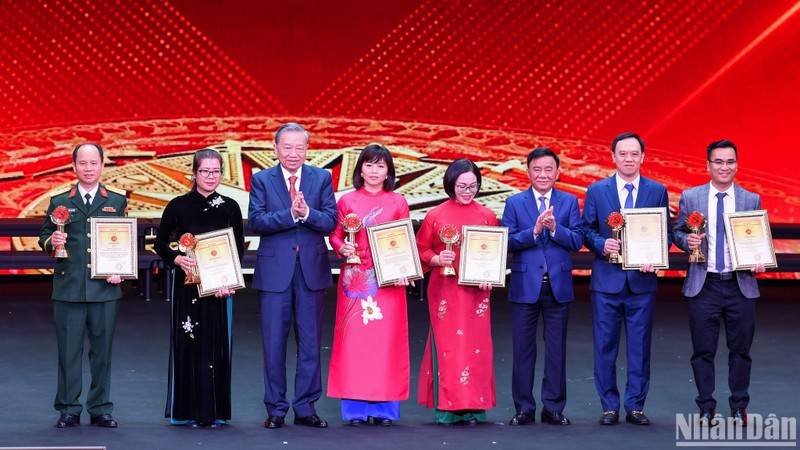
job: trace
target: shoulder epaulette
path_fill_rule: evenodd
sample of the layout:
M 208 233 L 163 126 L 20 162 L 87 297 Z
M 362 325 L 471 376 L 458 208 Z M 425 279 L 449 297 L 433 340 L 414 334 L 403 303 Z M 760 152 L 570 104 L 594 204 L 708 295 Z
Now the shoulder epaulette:
M 67 186 L 60 189 L 51 192 L 51 197 L 53 197 L 64 194 L 68 192 L 72 189 L 76 189 L 72 186 Z
M 126 196 L 126 191 L 122 189 L 106 185 L 104 186 L 106 190 L 117 194 L 122 196 Z

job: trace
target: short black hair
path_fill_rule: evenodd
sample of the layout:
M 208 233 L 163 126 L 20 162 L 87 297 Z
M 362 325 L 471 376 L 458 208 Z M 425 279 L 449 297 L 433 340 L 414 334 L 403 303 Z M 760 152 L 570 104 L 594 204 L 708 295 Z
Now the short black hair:
M 738 159 L 738 150 L 735 144 L 731 141 L 724 139 L 716 141 L 709 144 L 707 148 L 707 160 L 710 161 L 712 150 L 719 148 L 733 148 L 735 154 Z
M 470 160 L 465 158 L 454 160 L 448 167 L 443 178 L 443 186 L 446 193 L 451 199 L 455 199 L 455 183 L 459 176 L 467 172 L 471 172 L 476 176 L 478 188 L 477 186 L 476 196 L 480 190 L 481 182 L 481 174 L 479 169 L 475 163 Z
M 641 137 L 638 134 L 630 132 L 626 132 L 620 134 L 615 137 L 612 143 L 611 149 L 614 154 L 616 146 L 619 141 L 631 138 L 635 138 L 639 143 L 643 154 L 645 150 L 645 143 Z
M 387 177 L 383 183 L 383 191 L 393 191 L 396 183 L 395 176 L 395 168 L 392 156 L 389 150 L 384 146 L 377 144 L 371 144 L 363 148 L 354 167 L 352 178 L 353 185 L 356 190 L 362 189 L 364 183 L 364 179 L 362 173 L 362 168 L 364 163 L 371 163 L 384 162 L 387 167 Z
M 98 151 L 101 162 L 105 161 L 104 160 L 104 153 L 102 148 L 99 144 L 95 143 L 86 142 L 77 145 L 74 149 L 72 155 L 72 162 L 76 164 L 78 151 L 82 146 L 89 145 L 95 147 Z
M 552 157 L 555 161 L 557 169 L 559 168 L 560 164 L 560 158 L 551 149 L 544 147 L 540 147 L 533 150 L 528 154 L 527 159 L 526 167 L 529 167 L 531 162 L 535 159 L 537 159 L 548 156 Z

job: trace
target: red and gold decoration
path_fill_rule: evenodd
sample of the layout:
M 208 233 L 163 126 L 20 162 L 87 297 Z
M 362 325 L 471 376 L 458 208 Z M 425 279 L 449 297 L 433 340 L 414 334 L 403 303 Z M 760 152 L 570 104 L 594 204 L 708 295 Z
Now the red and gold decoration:
M 361 219 L 356 213 L 350 213 L 344 217 L 341 224 L 344 230 L 348 234 L 347 242 L 353 245 L 355 244 L 355 234 L 362 228 L 363 224 Z M 354 253 L 347 257 L 346 264 L 358 265 L 362 264 L 357 249 Z
M 698 235 L 702 234 L 706 223 L 704 215 L 698 211 L 694 211 L 686 218 L 686 224 L 693 234 Z M 689 263 L 694 263 L 705 262 L 706 258 L 702 252 L 699 245 L 692 252 L 689 257 Z
M 450 224 L 445 224 L 439 232 L 440 239 L 446 246 L 446 250 L 452 251 L 452 246 L 456 244 L 460 240 L 461 234 L 456 228 L 456 227 Z M 445 276 L 455 276 L 456 272 L 455 269 L 451 263 L 447 263 L 440 267 L 440 275 Z
M 606 223 L 611 230 L 612 235 L 612 239 L 619 240 L 620 238 L 620 233 L 624 227 L 625 223 L 623 215 L 619 212 L 613 212 L 607 217 Z M 621 255 L 617 252 L 613 252 L 606 255 L 607 261 L 613 264 L 621 264 L 622 260 Z
M 179 240 L 179 250 L 185 253 L 187 257 L 196 260 L 194 249 L 197 243 L 195 236 L 190 233 L 184 233 Z M 199 285 L 201 280 L 197 267 L 195 264 L 187 274 L 184 281 L 184 285 Z
M 50 216 L 51 220 L 56 226 L 57 231 L 64 233 L 65 227 L 70 221 L 70 213 L 67 207 L 63 206 L 57 206 L 52 212 Z M 54 247 L 54 251 L 53 256 L 56 258 L 68 258 L 69 256 L 68 252 L 63 244 Z

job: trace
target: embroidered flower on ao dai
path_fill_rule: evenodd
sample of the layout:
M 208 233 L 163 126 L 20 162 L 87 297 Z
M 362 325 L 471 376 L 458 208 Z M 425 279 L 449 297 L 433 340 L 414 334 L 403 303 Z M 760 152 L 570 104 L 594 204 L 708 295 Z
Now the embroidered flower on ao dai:
M 476 310 L 476 314 L 480 317 L 484 317 L 489 308 L 489 298 L 485 298 L 485 299 L 481 301 L 481 302 Z
M 462 371 L 460 379 L 460 382 L 465 385 L 468 384 L 470 376 L 470 370 L 469 366 L 466 366 L 464 370 Z
M 353 299 L 362 299 L 376 295 L 378 288 L 378 284 L 373 270 L 362 271 L 357 267 L 347 267 L 344 272 L 343 287 L 344 292 L 347 297 Z
M 191 317 L 187 315 L 187 319 L 186 321 L 182 323 L 182 328 L 184 329 L 185 333 L 188 333 L 190 338 L 194 339 L 193 330 L 199 323 L 194 323 L 194 325 L 191 321 Z
M 383 317 L 380 306 L 379 308 L 376 302 L 371 296 L 361 300 L 361 305 L 363 309 L 362 317 L 364 325 L 368 325 L 369 321 L 376 320 L 381 320 Z
M 438 308 L 438 318 L 443 320 L 447 312 L 447 303 L 444 299 L 440 301 Z

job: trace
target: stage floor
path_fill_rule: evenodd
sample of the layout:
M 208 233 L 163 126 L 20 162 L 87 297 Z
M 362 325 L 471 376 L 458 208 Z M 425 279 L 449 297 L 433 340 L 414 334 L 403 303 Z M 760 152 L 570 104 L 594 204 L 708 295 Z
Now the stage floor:
M 410 294 L 408 304 L 411 346 L 411 398 L 401 405 L 401 420 L 393 427 L 347 427 L 340 421 L 339 400 L 323 396 L 317 404 L 318 413 L 332 425 L 324 431 L 291 425 L 291 412 L 284 429 L 264 430 L 262 353 L 256 292 L 249 288 L 235 295 L 233 333 L 233 420 L 221 429 L 190 429 L 170 425 L 163 416 L 167 377 L 169 304 L 156 295 L 152 302 L 143 301 L 132 283 L 126 283 L 116 330 L 111 397 L 119 429 L 109 430 L 86 425 L 89 420 L 84 412 L 81 427 L 61 430 L 53 427 L 58 415 L 52 406 L 56 383 L 56 348 L 48 277 L 3 277 L 0 298 L 0 384 L 7 405 L 0 414 L 0 447 L 28 447 L 105 446 L 110 449 L 181 449 L 320 448 L 419 449 L 438 448 L 539 448 L 556 449 L 649 448 L 676 448 L 676 414 L 697 413 L 694 401 L 696 392 L 689 363 L 691 352 L 686 304 L 680 293 L 680 280 L 661 280 L 654 325 L 651 387 L 645 410 L 653 423 L 647 428 L 622 423 L 612 428 L 596 424 L 601 411 L 593 379 L 592 334 L 587 278 L 575 278 L 577 300 L 571 307 L 568 349 L 568 399 L 565 413 L 574 424 L 568 428 L 538 424 L 513 428 L 506 424 L 514 412 L 511 396 L 511 335 L 509 311 L 504 290 L 496 290 L 491 297 L 497 398 L 498 405 L 487 413 L 489 422 L 474 428 L 435 426 L 432 411 L 416 403 L 417 376 L 427 334 L 428 321 L 427 304 Z M 800 304 L 797 281 L 761 281 L 762 298 L 758 301 L 749 412 L 782 417 L 800 417 L 800 358 L 796 357 L 800 334 Z M 331 288 L 326 306 L 323 342 L 323 381 L 325 385 L 332 340 L 335 293 Z M 722 413 L 727 413 L 727 351 L 722 340 L 717 357 L 718 382 L 716 396 Z M 623 348 L 618 362 L 620 390 L 625 388 L 625 357 Z M 535 392 L 538 402 L 542 363 L 541 340 Z M 88 389 L 88 367 L 85 361 L 84 394 Z M 293 377 L 295 360 L 290 360 L 289 378 Z

